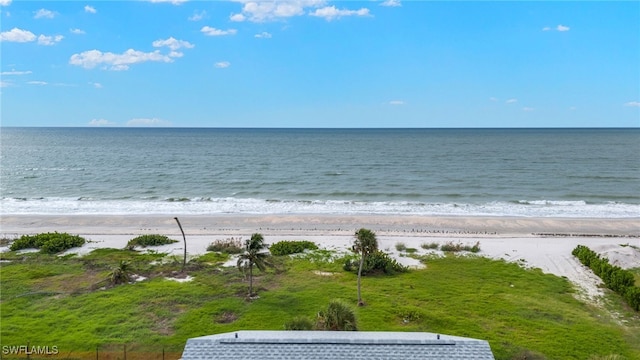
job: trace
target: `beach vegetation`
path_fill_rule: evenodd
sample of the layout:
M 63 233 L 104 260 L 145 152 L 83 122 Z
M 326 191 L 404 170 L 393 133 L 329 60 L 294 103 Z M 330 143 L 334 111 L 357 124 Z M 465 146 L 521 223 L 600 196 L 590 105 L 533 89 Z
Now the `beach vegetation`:
M 388 254 L 379 250 L 377 250 L 367 256 L 362 267 L 361 275 L 373 275 L 382 274 L 391 275 L 408 271 L 408 267 L 402 265 L 396 260 Z M 346 271 L 352 271 L 359 270 L 359 259 L 355 260 L 350 258 L 347 258 L 344 264 L 343 269 Z
M 40 249 L 41 252 L 48 254 L 54 254 L 62 252 L 75 247 L 80 247 L 85 244 L 86 240 L 82 237 L 75 235 L 71 235 L 67 233 L 50 232 L 48 233 L 42 233 L 34 235 L 24 235 L 17 239 L 11 244 L 10 249 L 11 251 L 15 251 L 25 249 Z
M 265 272 L 267 267 L 274 267 L 273 263 L 269 261 L 269 254 L 265 251 L 266 247 L 263 236 L 258 233 L 254 233 L 251 238 L 245 241 L 244 253 L 240 254 L 237 263 L 237 267 L 242 273 L 246 275 L 248 270 L 248 280 L 249 284 L 247 296 L 250 299 L 254 297 L 253 284 L 253 266 L 257 267 L 261 271 Z
M 208 246 L 206 250 L 209 251 L 224 253 L 229 254 L 238 254 L 243 252 L 244 246 L 243 242 L 241 237 L 237 238 L 232 237 L 225 239 L 218 239 L 213 242 Z
M 306 252 L 300 256 L 273 258 L 286 270 L 264 273 L 257 284 L 261 301 L 246 302 L 247 282 L 235 267 L 219 267 L 229 255 L 211 253 L 192 259 L 189 266 L 198 262 L 198 266 L 189 270 L 192 281 L 179 283 L 165 278 L 179 269 L 179 264 L 167 263 L 168 254 L 133 252 L 121 249 L 97 249 L 83 256 L 62 257 L 40 253 L 1 253 L 0 258 L 12 261 L 1 263 L 0 300 L 2 304 L 0 335 L 4 344 L 19 344 L 27 333 L 32 344 L 56 344 L 62 353 L 70 358 L 96 358 L 96 348 L 100 349 L 100 359 L 109 357 L 102 350 L 115 349 L 110 358 L 122 358 L 123 344 L 129 349 L 146 349 L 146 355 L 137 358 L 160 358 L 164 349 L 168 360 L 179 359 L 187 338 L 240 330 L 277 330 L 283 328 L 283 320 L 307 315 L 313 323 L 320 308 L 326 313 L 330 299 L 343 299 L 348 304 L 356 299 L 344 296 L 352 293 L 356 273 L 340 271 L 346 256 L 355 259 L 357 254 L 344 254 L 322 250 Z M 529 358 L 566 359 L 588 359 L 593 356 L 604 357 L 614 353 L 625 359 L 640 359 L 640 314 L 613 300 L 607 309 L 578 300 L 572 284 L 566 279 L 504 261 L 451 254 L 447 257 L 428 257 L 428 267 L 392 276 L 371 276 L 361 292 L 369 307 L 353 307 L 359 331 L 421 331 L 484 339 L 489 343 L 497 360 Z M 130 285 L 93 289 L 93 284 L 104 279 L 120 260 L 128 261 L 137 274 L 148 278 Z M 624 321 L 620 321 L 616 314 L 624 314 Z M 619 296 L 607 290 L 607 296 Z M 333 274 L 319 277 L 320 272 Z
M 460 243 L 462 242 L 455 243 L 452 240 L 440 246 L 440 250 L 446 252 L 458 252 L 465 251 L 474 253 L 478 253 L 480 250 L 480 243 L 479 241 L 472 245 L 467 245 Z
M 635 278 L 632 272 L 610 264 L 608 259 L 601 256 L 587 247 L 579 244 L 571 253 L 582 262 L 581 263 L 588 267 L 598 276 L 602 279 L 606 287 L 619 294 L 627 302 L 630 307 L 636 311 L 640 311 L 640 289 L 635 284 Z
M 395 249 L 399 252 L 401 252 L 406 251 L 407 247 L 405 243 L 401 242 L 397 242 L 395 245 Z
M 307 250 L 317 250 L 318 246 L 314 243 L 310 241 L 281 241 L 273 244 L 269 247 L 269 249 L 272 255 L 279 256 L 301 253 Z
M 355 241 L 352 250 L 356 253 L 360 255 L 360 258 L 358 271 L 357 284 L 358 306 L 364 306 L 361 294 L 361 279 L 365 261 L 368 256 L 378 250 L 378 245 L 375 233 L 369 229 L 361 228 L 355 234 Z
M 437 242 L 431 242 L 429 243 L 423 243 L 421 244 L 421 248 L 427 250 L 434 250 L 438 249 L 439 245 Z
M 166 245 L 178 242 L 179 241 L 171 239 L 165 235 L 155 234 L 144 234 L 146 235 L 141 235 L 129 240 L 125 248 L 132 251 L 136 247 L 140 247 L 159 246 Z
M 315 328 L 319 330 L 340 331 L 358 331 L 355 310 L 343 301 L 338 299 L 331 299 L 326 309 L 318 312 Z
M 118 265 L 113 267 L 107 278 L 108 282 L 111 286 L 114 286 L 131 282 L 132 268 L 131 264 L 127 261 L 120 261 Z

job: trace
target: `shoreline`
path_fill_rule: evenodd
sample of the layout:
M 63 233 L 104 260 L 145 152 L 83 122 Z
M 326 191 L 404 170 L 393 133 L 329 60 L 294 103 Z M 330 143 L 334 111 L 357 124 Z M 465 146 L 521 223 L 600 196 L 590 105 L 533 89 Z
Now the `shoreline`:
M 534 236 L 542 236 L 554 234 L 568 235 L 640 237 L 640 218 L 588 218 L 469 216 L 374 215 L 280 214 L 217 214 L 213 215 L 178 215 L 186 233 L 194 235 L 223 234 L 233 235 L 258 232 L 265 234 L 316 235 L 344 234 L 350 235 L 360 228 L 368 228 L 380 234 L 397 235 L 414 234 L 420 236 L 441 235 Z M 172 214 L 133 215 L 0 215 L 0 233 L 5 235 L 12 234 L 30 234 L 55 231 L 83 234 L 110 234 L 133 235 L 159 231 L 167 235 L 181 234 Z

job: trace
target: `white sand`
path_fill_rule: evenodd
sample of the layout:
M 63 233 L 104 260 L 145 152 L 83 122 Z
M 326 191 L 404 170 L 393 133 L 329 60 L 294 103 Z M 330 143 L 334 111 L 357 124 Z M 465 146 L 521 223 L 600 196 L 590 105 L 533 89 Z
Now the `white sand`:
M 640 267 L 640 219 L 519 218 L 497 217 L 438 217 L 404 216 L 270 215 L 219 215 L 215 216 L 181 216 L 180 220 L 187 235 L 187 247 L 189 255 L 204 254 L 208 245 L 215 240 L 233 237 L 246 239 L 256 232 L 262 233 L 267 243 L 285 240 L 310 240 L 323 248 L 347 252 L 352 245 L 354 232 L 363 226 L 376 232 L 380 248 L 390 253 L 406 266 L 420 266 L 419 262 L 396 251 L 395 245 L 400 242 L 422 254 L 428 251 L 421 249 L 421 244 L 435 242 L 442 244 L 452 241 L 472 245 L 479 240 L 482 256 L 516 262 L 526 267 L 539 268 L 544 272 L 566 277 L 575 284 L 585 297 L 593 299 L 601 295 L 600 280 L 574 258 L 570 253 L 577 244 L 585 245 L 609 258 L 612 263 L 623 268 Z M 87 245 L 71 251 L 83 254 L 97 248 L 123 248 L 130 239 L 138 235 L 157 233 L 167 235 L 180 242 L 153 249 L 181 257 L 183 253 L 182 237 L 173 216 L 88 216 L 2 216 L 0 235 L 7 237 L 53 231 L 66 232 L 83 236 L 90 241 Z

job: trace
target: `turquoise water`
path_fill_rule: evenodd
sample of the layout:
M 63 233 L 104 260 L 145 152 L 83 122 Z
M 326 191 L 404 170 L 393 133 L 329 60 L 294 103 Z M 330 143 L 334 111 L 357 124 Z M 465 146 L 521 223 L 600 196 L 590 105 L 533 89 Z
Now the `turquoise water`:
M 141 214 L 288 213 L 474 215 L 624 217 L 640 217 L 640 129 L 269 129 L 1 128 L 1 164 L 0 203 L 2 214 Z

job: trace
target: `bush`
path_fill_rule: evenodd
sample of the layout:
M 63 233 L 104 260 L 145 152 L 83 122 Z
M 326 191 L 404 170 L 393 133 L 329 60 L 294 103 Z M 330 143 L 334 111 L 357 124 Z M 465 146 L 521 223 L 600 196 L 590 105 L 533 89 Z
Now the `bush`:
M 279 256 L 305 252 L 303 251 L 307 250 L 317 250 L 318 248 L 316 244 L 312 242 L 308 241 L 281 241 L 271 245 L 269 249 L 272 255 Z
M 144 247 L 151 246 L 156 246 L 165 245 L 178 242 L 179 241 L 168 238 L 167 236 L 155 234 L 151 234 L 147 235 L 142 235 L 130 240 L 127 244 L 126 248 L 132 249 L 136 246 Z
M 229 254 L 238 254 L 244 252 L 244 245 L 241 238 L 236 239 L 232 237 L 227 239 L 221 240 L 220 239 L 215 241 L 208 246 L 206 250 L 209 251 L 219 252 Z
M 480 251 L 480 243 L 476 242 L 473 246 L 465 245 L 461 243 L 454 244 L 453 242 L 448 242 L 448 243 L 441 245 L 440 248 L 441 251 L 450 252 L 455 252 L 466 251 L 474 253 L 476 253 Z
M 363 267 L 362 274 L 373 274 L 378 273 L 391 274 L 400 273 L 408 271 L 407 267 L 400 264 L 394 259 L 387 254 L 379 250 L 367 256 L 364 262 Z M 358 273 L 359 267 L 359 259 L 347 259 L 343 267 L 344 271 L 354 272 Z
M 407 249 L 406 245 L 402 242 L 397 242 L 395 246 L 396 250 L 400 252 L 405 251 Z
M 591 269 L 595 274 L 601 278 L 604 283 L 608 288 L 622 296 L 629 305 L 636 311 L 640 311 L 640 288 L 635 286 L 635 280 L 633 274 L 629 271 L 610 264 L 607 258 L 602 258 L 596 253 L 587 247 L 579 244 L 571 253 L 580 260 L 583 264 Z
M 317 330 L 344 331 L 357 331 L 357 319 L 354 311 L 350 306 L 339 300 L 330 300 L 327 310 L 318 311 L 316 326 Z
M 439 246 L 437 242 L 432 242 L 430 243 L 425 243 L 421 244 L 421 247 L 426 250 L 431 249 L 437 249 Z
M 43 233 L 35 235 L 23 235 L 12 243 L 10 250 L 13 251 L 32 248 L 36 249 L 40 249 L 42 253 L 53 254 L 58 253 L 74 247 L 79 247 L 85 244 L 86 240 L 80 236 L 63 233 L 53 232 L 55 233 Z
M 300 317 L 296 317 L 289 321 L 284 324 L 285 331 L 286 330 L 313 330 L 314 326 L 314 324 L 309 318 L 298 316 Z

